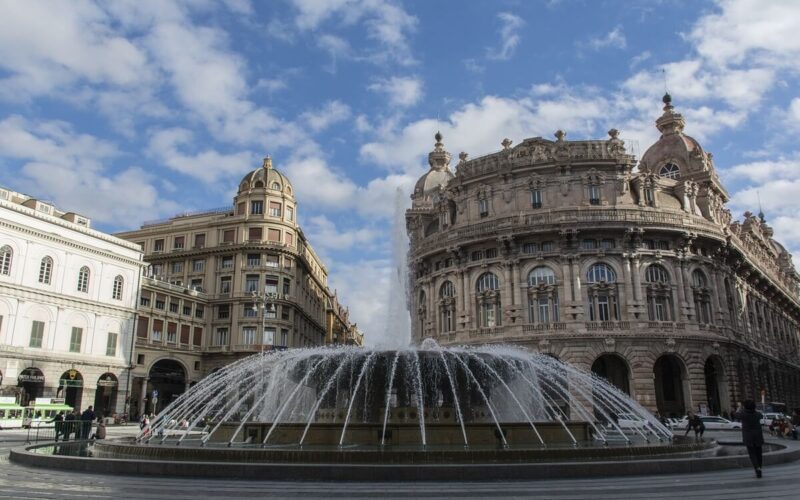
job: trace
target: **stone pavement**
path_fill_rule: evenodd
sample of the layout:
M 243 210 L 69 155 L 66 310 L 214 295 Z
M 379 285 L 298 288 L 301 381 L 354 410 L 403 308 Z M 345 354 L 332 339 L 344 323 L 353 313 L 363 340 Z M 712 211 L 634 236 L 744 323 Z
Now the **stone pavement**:
M 493 498 L 612 499 L 665 499 L 678 498 L 682 500 L 799 498 L 800 462 L 766 468 L 762 480 L 755 479 L 751 470 L 729 470 L 707 473 L 586 479 L 501 482 L 465 482 L 388 483 L 257 481 L 181 478 L 161 478 L 81 474 L 20 466 L 8 462 L 8 450 L 23 443 L 9 440 L 14 437 L 9 431 L 0 432 L 0 499 L 50 498 L 88 499 L 101 498 L 143 499 L 252 498 Z M 136 429 L 111 429 L 111 436 L 132 434 Z

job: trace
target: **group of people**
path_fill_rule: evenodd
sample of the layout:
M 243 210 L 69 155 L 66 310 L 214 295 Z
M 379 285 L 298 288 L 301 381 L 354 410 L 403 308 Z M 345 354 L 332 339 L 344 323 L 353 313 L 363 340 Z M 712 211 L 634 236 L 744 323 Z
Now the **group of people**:
M 53 420 L 55 429 L 55 442 L 61 439 L 65 441 L 69 440 L 73 434 L 76 440 L 87 439 L 105 439 L 106 435 L 106 427 L 103 418 L 98 418 L 93 409 L 93 406 L 90 406 L 80 414 L 77 409 L 65 414 L 63 411 L 56 415 Z M 96 431 L 92 434 L 92 423 L 96 420 L 98 420 Z

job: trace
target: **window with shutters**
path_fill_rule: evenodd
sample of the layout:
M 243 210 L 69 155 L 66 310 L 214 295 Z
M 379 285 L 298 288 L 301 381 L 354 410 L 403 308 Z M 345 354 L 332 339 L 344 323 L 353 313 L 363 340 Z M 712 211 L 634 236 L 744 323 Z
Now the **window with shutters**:
M 32 322 L 30 340 L 29 347 L 37 348 L 41 348 L 43 343 L 43 338 L 45 322 L 33 320 Z
M 117 346 L 118 334 L 114 332 L 108 332 L 106 350 L 106 356 L 116 356 L 117 350 Z
M 82 328 L 78 327 L 72 327 L 71 332 L 69 350 L 71 352 L 77 353 L 81 352 L 82 340 Z

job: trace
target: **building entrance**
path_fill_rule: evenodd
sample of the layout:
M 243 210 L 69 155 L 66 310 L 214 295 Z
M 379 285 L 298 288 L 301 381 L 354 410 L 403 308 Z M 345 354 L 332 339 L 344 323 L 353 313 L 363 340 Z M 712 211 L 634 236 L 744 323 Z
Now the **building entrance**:
M 149 381 L 147 389 L 147 395 L 146 406 L 148 411 L 156 414 L 171 403 L 174 399 L 185 391 L 187 378 L 185 369 L 179 362 L 169 359 L 164 359 L 155 363 L 151 368 L 149 372 Z
M 680 359 L 673 355 L 668 354 L 659 357 L 654 366 L 655 385 L 657 405 L 658 411 L 661 416 L 668 417 L 681 417 L 686 415 L 686 401 L 685 396 L 686 392 L 685 388 L 687 379 L 685 367 Z
M 59 381 L 59 387 L 57 391 L 57 397 L 64 398 L 64 403 L 76 409 L 81 410 L 83 387 L 83 378 L 81 373 L 74 369 L 70 369 L 62 374 Z

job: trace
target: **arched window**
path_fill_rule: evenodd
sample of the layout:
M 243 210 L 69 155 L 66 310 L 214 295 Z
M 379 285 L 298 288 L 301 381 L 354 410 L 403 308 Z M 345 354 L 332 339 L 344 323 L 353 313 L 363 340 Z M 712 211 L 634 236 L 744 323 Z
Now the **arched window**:
M 45 256 L 42 260 L 40 264 L 40 268 L 38 282 L 44 284 L 51 284 L 51 278 L 53 262 L 49 256 Z
M 711 322 L 712 313 L 711 312 L 711 291 L 708 285 L 708 281 L 703 271 L 697 269 L 692 272 L 692 286 L 696 317 L 698 322 L 707 324 Z
M 551 268 L 544 266 L 539 266 L 531 270 L 528 276 L 528 323 L 545 324 L 559 321 L 559 308 L 558 291 L 556 285 L 556 276 Z
M 89 285 L 90 271 L 87 266 L 83 266 L 80 270 L 79 273 L 77 287 L 77 291 L 87 293 Z
M 12 262 L 13 252 L 12 248 L 7 245 L 0 248 L 0 275 L 10 275 L 10 270 Z
M 608 264 L 602 263 L 598 263 L 593 265 L 592 265 L 587 274 L 587 283 L 593 284 L 596 283 L 616 283 L 616 272 Z
M 273 182 L 271 185 L 271 189 L 274 190 L 280 191 L 281 187 L 279 183 L 277 182 Z
M 456 290 L 454 284 L 448 280 L 443 283 L 439 290 L 440 299 L 439 303 L 440 311 L 440 332 L 452 332 L 455 328 L 454 321 L 455 299 Z
M 121 275 L 117 275 L 114 280 L 112 292 L 112 298 L 115 300 L 122 300 L 122 296 L 124 281 L 123 277 Z
M 652 264 L 645 270 L 645 281 L 647 289 L 647 295 L 648 317 L 649 321 L 670 321 L 673 319 L 672 296 L 672 288 L 670 284 L 669 274 L 663 266 L 656 264 Z
M 495 274 L 488 272 L 483 274 L 479 277 L 476 285 L 477 297 L 476 296 L 477 304 L 479 326 L 484 327 L 493 327 L 501 325 L 501 300 L 499 292 L 500 286 L 499 280 Z
M 680 179 L 680 170 L 678 166 L 672 163 L 667 163 L 661 167 L 659 172 L 659 176 L 672 179 Z
M 589 285 L 587 288 L 589 307 L 589 317 L 590 321 L 610 321 L 619 319 L 616 278 L 616 273 L 610 265 L 600 262 L 591 266 L 586 275 L 586 280 Z

